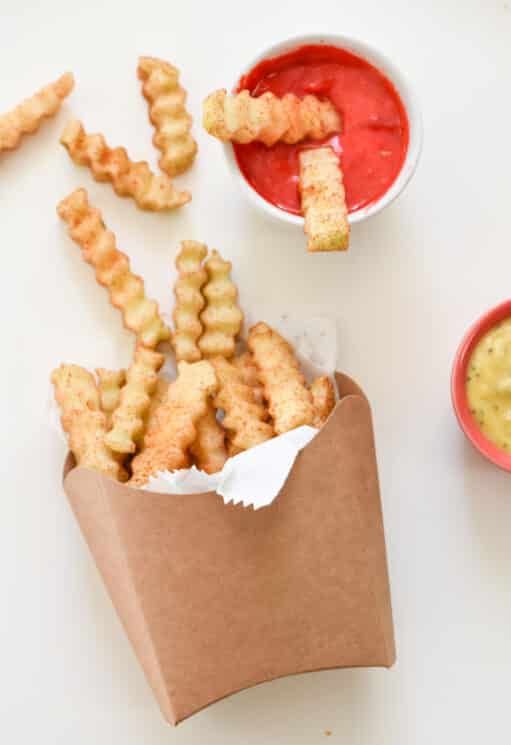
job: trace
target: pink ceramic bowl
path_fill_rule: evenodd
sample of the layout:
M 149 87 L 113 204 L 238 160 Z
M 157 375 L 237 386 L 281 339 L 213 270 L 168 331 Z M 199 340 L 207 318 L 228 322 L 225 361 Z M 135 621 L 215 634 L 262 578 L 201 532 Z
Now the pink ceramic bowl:
M 507 300 L 484 314 L 470 329 L 464 338 L 455 356 L 452 373 L 451 384 L 451 393 L 454 410 L 461 428 L 474 447 L 491 462 L 506 471 L 511 472 L 511 455 L 500 449 L 487 439 L 480 430 L 476 421 L 470 412 L 466 391 L 466 383 L 467 369 L 473 350 L 483 335 L 500 322 L 511 317 L 511 300 Z

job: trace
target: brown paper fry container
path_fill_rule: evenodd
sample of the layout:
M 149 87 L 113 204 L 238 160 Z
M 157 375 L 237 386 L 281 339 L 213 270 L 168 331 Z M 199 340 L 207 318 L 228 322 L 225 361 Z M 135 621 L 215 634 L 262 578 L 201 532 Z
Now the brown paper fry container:
M 72 457 L 65 463 L 64 488 L 120 618 L 166 719 L 174 725 L 216 700 L 256 684 L 286 675 L 329 668 L 377 666 L 390 667 L 395 659 L 392 615 L 370 406 L 360 388 L 345 375 L 336 374 L 341 399 L 320 433 L 301 451 L 280 494 L 269 507 L 258 510 L 225 504 L 215 493 L 181 496 L 146 492 L 117 483 L 93 471 L 74 467 Z

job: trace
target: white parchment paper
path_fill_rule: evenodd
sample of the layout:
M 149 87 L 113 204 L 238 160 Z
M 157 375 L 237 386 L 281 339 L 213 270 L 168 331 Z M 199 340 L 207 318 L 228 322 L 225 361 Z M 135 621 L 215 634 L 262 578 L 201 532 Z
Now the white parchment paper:
M 303 426 L 279 436 L 227 460 L 221 472 L 209 475 L 194 467 L 173 472 L 162 472 L 151 478 L 145 490 L 161 493 L 178 494 L 194 494 L 213 491 L 222 496 L 225 504 L 232 502 L 257 509 L 269 505 L 279 493 L 285 482 L 298 453 L 312 440 L 317 433 L 315 427 Z
M 150 491 L 173 494 L 193 494 L 214 491 L 223 497 L 224 503 L 242 504 L 257 509 L 271 504 L 282 488 L 298 454 L 317 435 L 317 429 L 307 426 L 303 426 L 274 438 L 228 460 L 220 473 L 209 475 L 201 472 L 195 467 L 174 472 L 162 472 L 151 478 L 145 489 Z M 303 320 L 287 316 L 265 319 L 268 324 L 280 332 L 293 346 L 306 376 L 309 381 L 322 374 L 332 375 L 336 367 L 337 355 L 337 337 L 335 324 L 329 318 L 315 317 Z M 245 323 L 248 327 L 257 321 L 249 317 Z

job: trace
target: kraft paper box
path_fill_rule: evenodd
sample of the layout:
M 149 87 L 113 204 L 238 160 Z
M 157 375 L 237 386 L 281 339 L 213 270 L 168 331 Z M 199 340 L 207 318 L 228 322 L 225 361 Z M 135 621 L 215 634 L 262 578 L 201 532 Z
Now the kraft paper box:
M 178 495 L 160 494 L 127 487 L 93 471 L 75 467 L 71 455 L 65 465 L 64 488 L 123 625 L 166 719 L 174 725 L 216 700 L 253 685 L 285 675 L 328 668 L 369 666 L 390 667 L 395 659 L 393 627 L 382 518 L 370 407 L 358 386 L 343 374 L 336 375 L 340 398 L 330 418 L 315 438 L 300 452 L 281 492 L 271 505 L 260 510 L 224 504 L 218 494 Z

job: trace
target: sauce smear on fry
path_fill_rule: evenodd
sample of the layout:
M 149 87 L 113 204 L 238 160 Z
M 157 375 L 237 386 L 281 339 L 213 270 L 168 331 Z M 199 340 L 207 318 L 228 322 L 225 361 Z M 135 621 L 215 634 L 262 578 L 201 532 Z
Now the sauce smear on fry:
M 280 97 L 290 92 L 300 97 L 313 93 L 322 99 L 330 99 L 343 117 L 343 132 L 313 143 L 309 141 L 291 145 L 279 143 L 269 148 L 259 142 L 233 145 L 238 164 L 245 178 L 262 197 L 279 208 L 294 214 L 301 214 L 298 186 L 299 176 L 298 154 L 301 148 L 329 144 L 341 158 L 348 210 L 352 212 L 376 201 L 389 189 L 400 171 L 407 152 L 409 137 L 408 119 L 402 102 L 392 83 L 378 70 L 362 58 L 340 48 L 324 45 L 307 45 L 280 56 L 262 61 L 239 81 L 239 90 L 248 89 L 255 97 L 269 91 Z

